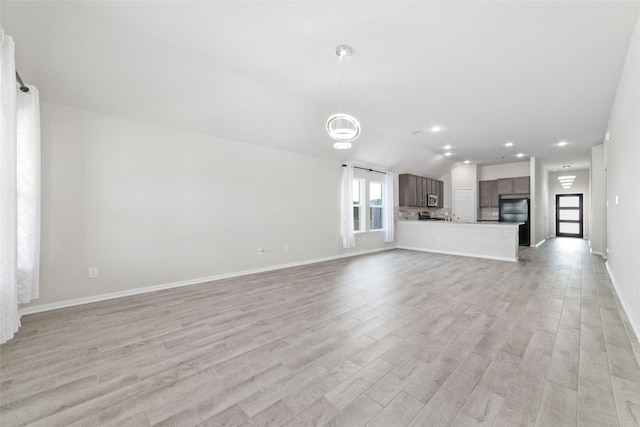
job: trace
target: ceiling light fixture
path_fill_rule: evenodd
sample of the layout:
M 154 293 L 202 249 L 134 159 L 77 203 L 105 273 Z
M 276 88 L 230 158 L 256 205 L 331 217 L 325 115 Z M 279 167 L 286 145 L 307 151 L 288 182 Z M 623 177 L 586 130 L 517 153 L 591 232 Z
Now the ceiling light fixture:
M 560 176 L 557 178 L 562 188 L 567 189 L 571 188 L 572 185 L 575 179 L 575 175 L 563 175 L 565 176 Z
M 453 147 L 450 145 L 445 145 L 443 148 L 446 150 L 449 150 Z
M 568 142 L 566 141 L 559 141 L 557 145 L 561 147 L 564 146 L 568 145 Z
M 514 145 L 514 143 L 512 142 L 506 142 L 505 145 L 506 147 L 510 147 Z
M 524 156 L 524 153 L 519 153 L 515 156 L 519 157 L 519 158 Z
M 450 156 L 453 154 L 451 152 L 447 152 L 443 154 L 446 156 Z
M 359 121 L 349 114 L 343 113 L 337 113 L 332 115 L 327 119 L 326 126 L 326 130 L 331 138 L 337 141 L 334 145 L 334 149 L 348 149 L 352 147 L 351 141 L 353 141 L 360 135 L 361 129 Z M 351 47 L 347 45 L 340 45 L 336 47 L 336 54 L 339 58 L 340 64 L 340 81 L 341 90 L 344 83 L 344 67 L 343 63 L 353 52 Z M 342 89 L 339 94 L 340 102 L 342 99 Z
M 464 162 L 465 164 L 469 164 L 470 162 L 470 160 L 465 160 Z
M 432 132 L 436 133 L 441 131 L 443 129 L 439 126 L 433 126 L 431 129 Z

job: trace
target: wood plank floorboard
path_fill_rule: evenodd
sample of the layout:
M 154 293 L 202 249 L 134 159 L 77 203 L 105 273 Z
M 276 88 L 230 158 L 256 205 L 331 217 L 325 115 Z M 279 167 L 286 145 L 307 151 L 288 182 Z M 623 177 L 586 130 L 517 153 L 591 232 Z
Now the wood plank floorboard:
M 374 426 L 640 426 L 640 344 L 622 310 L 601 258 L 590 254 L 585 240 L 556 238 L 537 248 L 520 248 L 520 262 L 513 263 L 403 250 L 394 250 L 210 282 L 25 316 L 15 338 L 0 346 L 0 426 L 163 426 L 363 425 Z

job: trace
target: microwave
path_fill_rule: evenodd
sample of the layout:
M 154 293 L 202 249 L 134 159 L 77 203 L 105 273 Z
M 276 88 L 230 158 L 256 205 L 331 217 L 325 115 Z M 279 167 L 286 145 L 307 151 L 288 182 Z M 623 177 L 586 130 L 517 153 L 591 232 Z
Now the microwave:
M 430 207 L 437 207 L 438 205 L 438 195 L 429 194 L 428 196 L 427 194 L 427 206 Z

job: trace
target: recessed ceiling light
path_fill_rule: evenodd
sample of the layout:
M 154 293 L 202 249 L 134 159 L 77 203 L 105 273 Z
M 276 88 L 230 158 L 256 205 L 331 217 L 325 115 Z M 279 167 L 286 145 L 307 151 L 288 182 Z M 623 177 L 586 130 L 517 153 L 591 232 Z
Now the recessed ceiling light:
M 518 152 L 517 157 L 523 157 L 524 155 L 524 153 L 519 153 Z
M 449 150 L 453 147 L 450 145 L 445 145 L 443 148 L 446 150 Z
M 447 152 L 443 154 L 446 156 L 450 156 L 453 154 L 451 152 Z
M 505 143 L 506 148 L 507 147 L 510 147 L 514 145 L 514 143 L 512 142 L 509 142 Z
M 470 160 L 465 160 L 464 162 L 465 164 L 469 164 L 470 162 Z
M 436 133 L 441 131 L 443 129 L 439 126 L 433 126 L 431 129 L 432 132 Z
M 565 146 L 569 144 L 568 143 L 567 141 L 559 141 L 557 145 L 563 147 L 561 146 Z

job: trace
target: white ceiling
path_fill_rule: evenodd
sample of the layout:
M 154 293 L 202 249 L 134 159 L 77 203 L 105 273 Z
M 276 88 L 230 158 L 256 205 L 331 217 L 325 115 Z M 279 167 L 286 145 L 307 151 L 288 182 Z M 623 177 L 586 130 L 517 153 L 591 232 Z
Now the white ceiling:
M 588 167 L 591 146 L 602 142 L 608 117 L 640 5 L 640 1 L 483 2 L 428 1 L 294 1 L 56 2 L 1 2 L 2 27 L 16 40 L 17 67 L 24 81 L 38 86 L 43 100 L 129 118 L 212 134 L 227 138 L 341 161 L 351 159 L 367 165 L 437 177 L 462 160 L 488 165 L 516 161 L 517 151 L 538 158 L 551 170 L 571 161 L 576 169 Z M 335 151 L 324 129 L 325 119 L 338 108 L 339 69 L 335 46 L 349 43 L 355 51 L 347 66 L 345 110 L 360 119 L 364 128 L 352 151 Z M 445 144 L 453 145 L 451 159 L 441 156 Z M 438 124 L 445 130 L 435 135 L 427 129 Z M 554 145 L 562 139 L 570 143 L 563 149 Z M 513 148 L 504 148 L 505 141 L 514 141 Z

